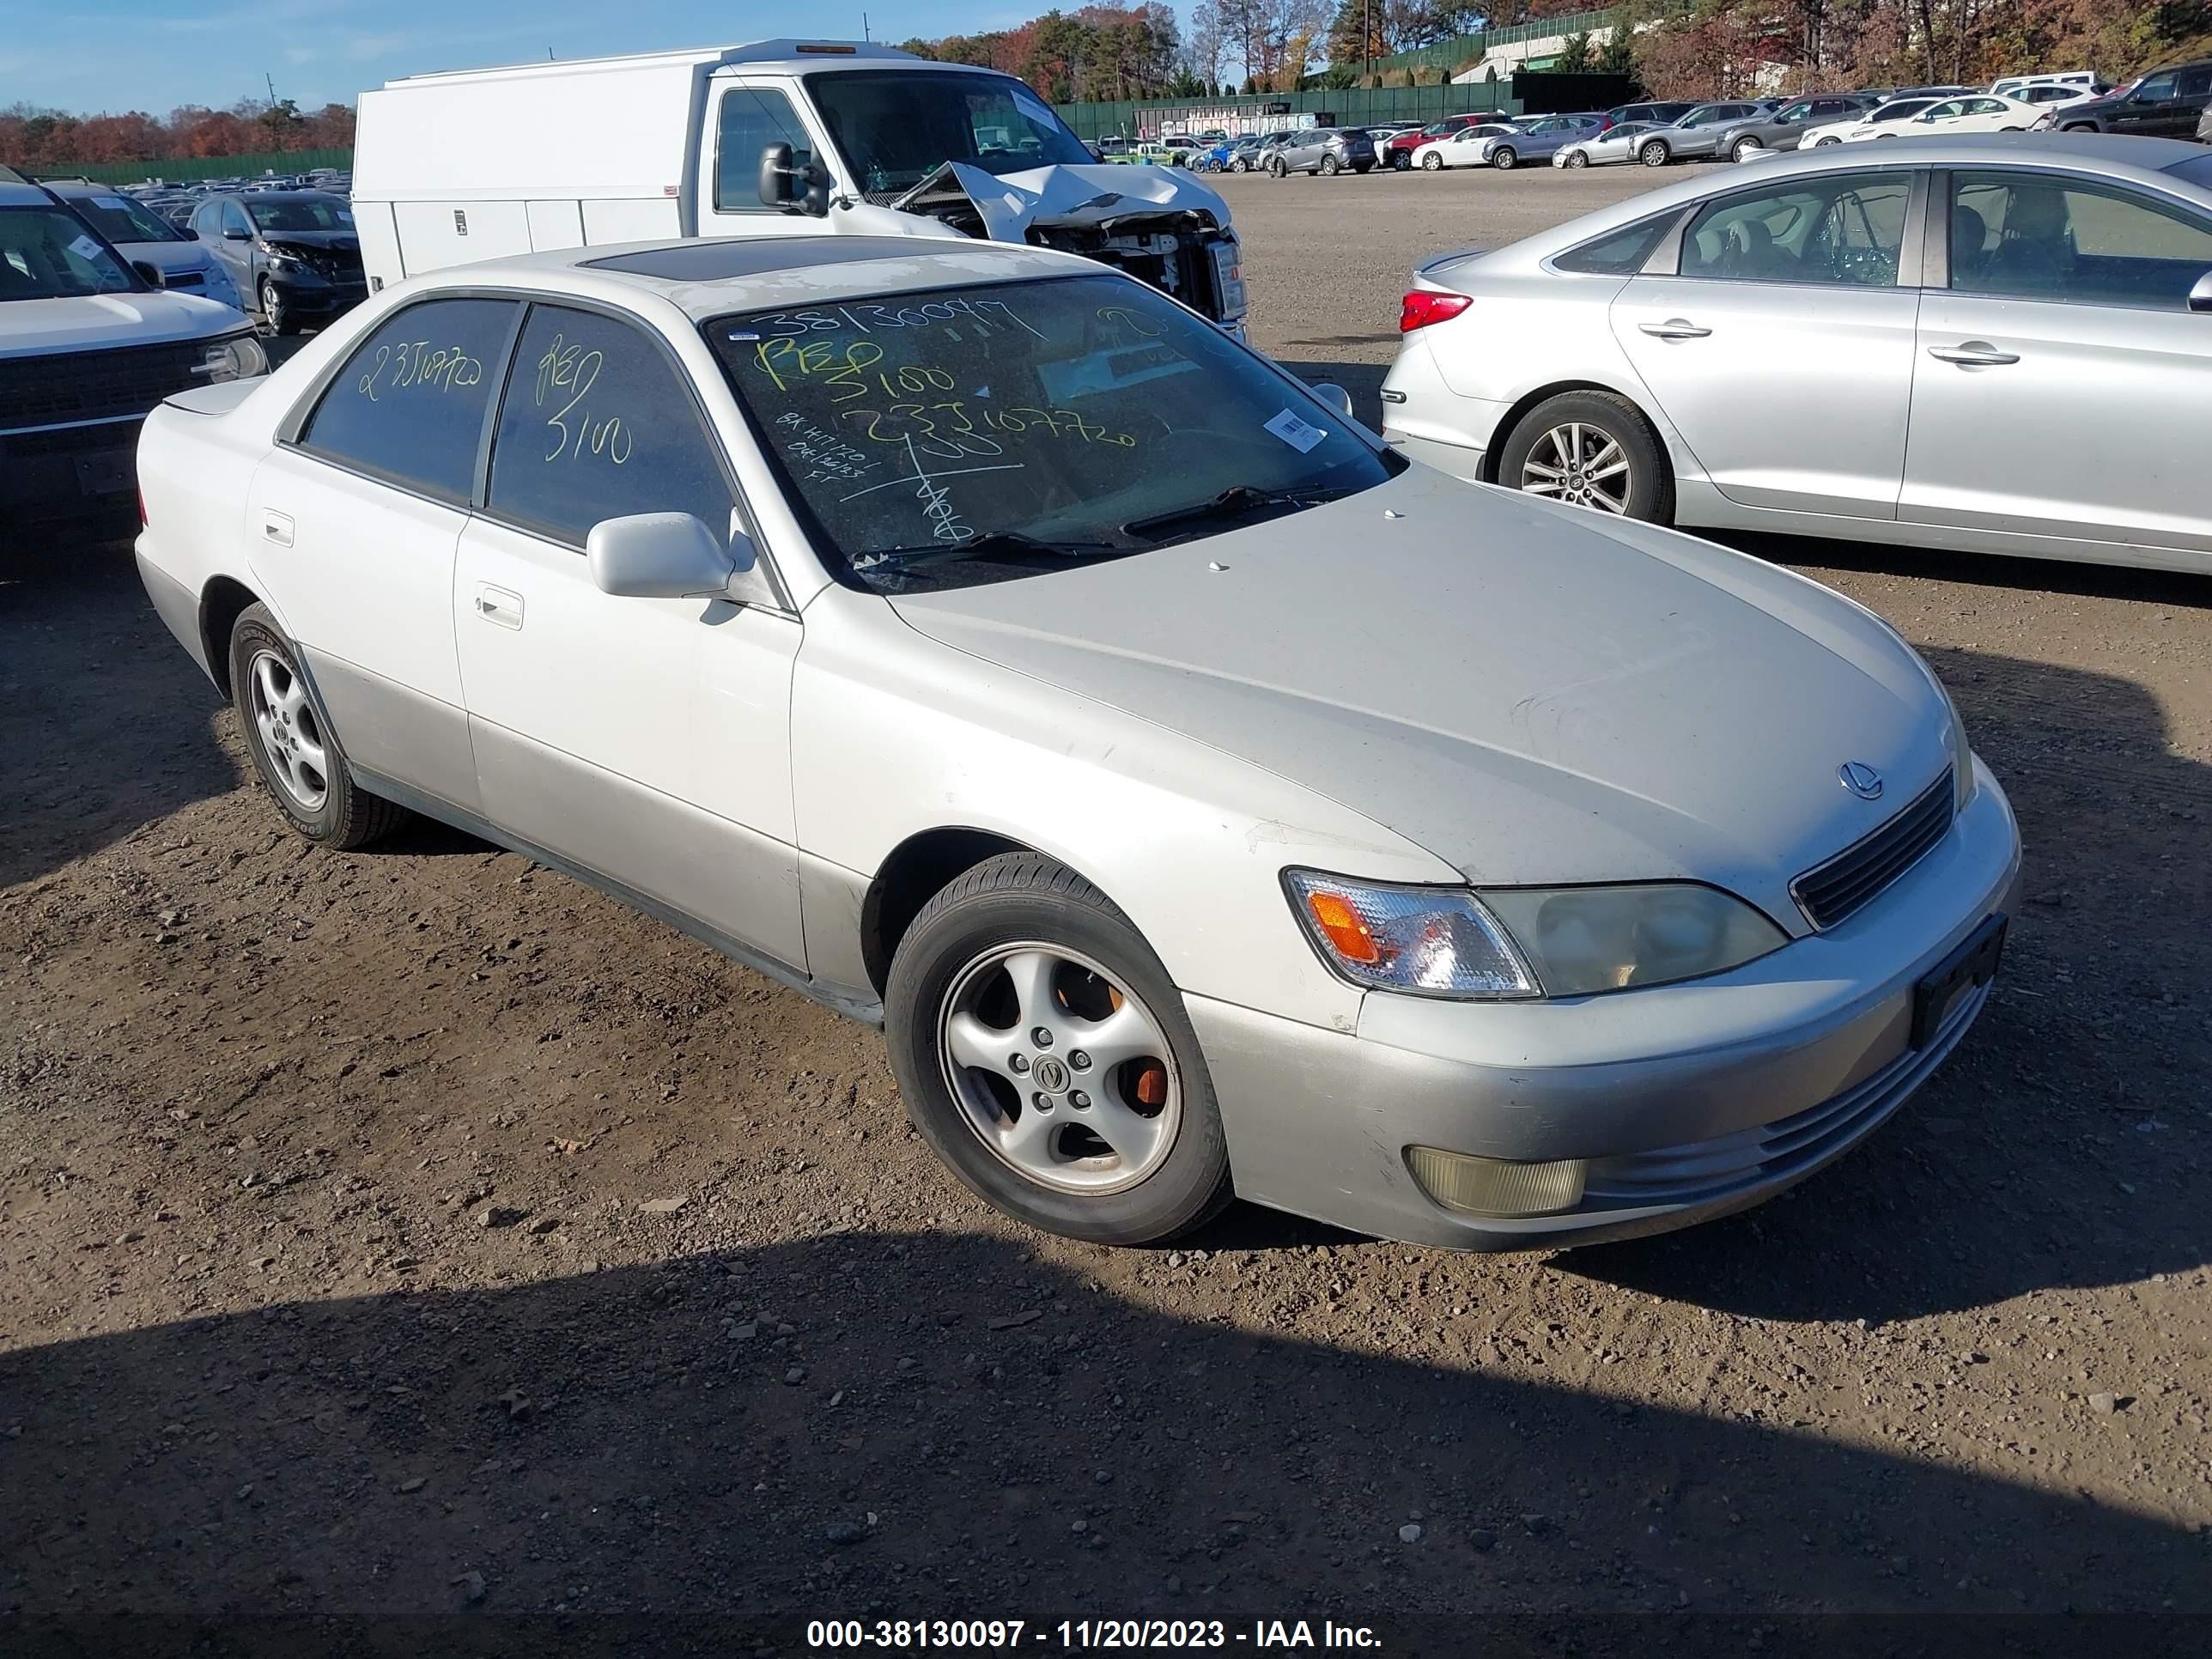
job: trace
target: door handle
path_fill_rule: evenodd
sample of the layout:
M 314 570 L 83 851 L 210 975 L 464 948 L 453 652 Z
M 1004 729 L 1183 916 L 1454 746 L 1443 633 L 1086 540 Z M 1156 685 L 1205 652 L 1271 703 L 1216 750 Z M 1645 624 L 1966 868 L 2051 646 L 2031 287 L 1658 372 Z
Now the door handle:
M 1938 360 L 1964 367 L 1989 367 L 2013 365 L 2021 361 L 2018 355 L 2000 351 L 1985 342 L 1969 341 L 1954 347 L 1929 347 L 1929 355 Z
M 1660 323 L 1646 323 L 1638 325 L 1642 331 L 1654 337 L 1672 341 L 1708 337 L 1713 331 L 1709 328 L 1698 326 L 1685 319 L 1676 318 Z
M 487 584 L 477 584 L 473 605 L 480 619 L 507 629 L 519 630 L 523 625 L 524 605 L 522 596 L 510 590 Z

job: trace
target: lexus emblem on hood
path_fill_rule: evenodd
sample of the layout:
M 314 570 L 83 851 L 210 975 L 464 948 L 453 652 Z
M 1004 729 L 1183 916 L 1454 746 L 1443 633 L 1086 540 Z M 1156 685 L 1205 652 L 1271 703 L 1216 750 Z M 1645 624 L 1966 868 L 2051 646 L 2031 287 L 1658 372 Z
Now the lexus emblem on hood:
M 1880 774 L 1866 764 L 1854 761 L 1844 763 L 1838 769 L 1839 781 L 1848 791 L 1861 799 L 1870 801 L 1879 799 L 1883 793 L 1883 781 Z

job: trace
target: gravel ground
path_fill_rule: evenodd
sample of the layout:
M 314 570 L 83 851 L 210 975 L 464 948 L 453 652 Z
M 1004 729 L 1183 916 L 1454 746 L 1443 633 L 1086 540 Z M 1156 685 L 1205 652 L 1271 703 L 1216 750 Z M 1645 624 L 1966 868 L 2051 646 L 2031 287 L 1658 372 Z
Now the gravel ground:
M 1357 1238 L 1243 1207 L 1177 1251 L 1107 1251 L 1034 1236 L 995 1218 L 934 1164 L 902 1121 L 879 1041 L 556 875 L 430 826 L 367 855 L 321 853 L 281 832 L 224 710 L 146 608 L 123 550 L 15 544 L 0 580 L 0 1650 L 166 1648 L 220 1620 L 218 1650 L 800 1648 L 797 1616 L 1346 1618 L 1388 1628 L 1395 1650 L 1465 1651 L 1470 1626 L 1549 1652 L 1560 1614 L 1620 1615 L 1587 1649 L 1806 1648 L 1801 1613 L 2043 1614 L 2005 1639 L 2189 1648 L 2212 1613 L 2212 1316 L 2206 1270 L 2212 1059 L 2206 823 L 2212 811 L 2212 613 L 2203 581 L 1828 543 L 1751 544 L 1877 608 L 1936 663 L 2019 808 L 2033 861 L 2001 990 L 1960 1054 L 1881 1135 L 1779 1203 L 1686 1235 L 1547 1258 L 1457 1256 Z M 1258 344 L 1372 401 L 1407 266 L 1427 252 L 1510 237 L 1654 182 L 1638 172 L 1224 182 L 1246 233 Z M 1911 1647 L 1934 1627 L 1899 1620 L 1877 1645 Z M 2150 1614 L 2124 1631 L 2060 1613 Z

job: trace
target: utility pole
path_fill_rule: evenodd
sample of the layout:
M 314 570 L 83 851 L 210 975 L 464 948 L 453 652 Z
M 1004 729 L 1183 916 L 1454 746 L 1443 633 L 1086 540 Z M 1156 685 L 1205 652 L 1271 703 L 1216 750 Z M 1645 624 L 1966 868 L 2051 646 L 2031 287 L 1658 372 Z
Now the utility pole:
M 276 100 L 273 85 L 273 77 L 264 70 L 264 80 L 268 91 L 268 100 L 271 106 L 275 106 Z
M 864 9 L 863 15 L 863 27 L 864 43 L 872 41 L 868 15 Z

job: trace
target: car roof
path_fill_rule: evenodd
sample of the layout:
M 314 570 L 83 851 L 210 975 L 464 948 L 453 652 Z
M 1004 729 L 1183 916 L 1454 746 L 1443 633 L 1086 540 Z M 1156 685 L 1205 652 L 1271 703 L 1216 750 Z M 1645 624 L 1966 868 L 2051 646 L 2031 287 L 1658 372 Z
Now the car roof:
M 52 199 L 42 188 L 34 185 L 0 182 L 0 206 L 52 206 Z
M 820 306 L 933 287 L 1108 272 L 1110 268 L 1073 254 L 1013 244 L 940 238 L 821 234 L 663 240 L 523 254 L 441 270 L 408 286 L 420 295 L 441 288 L 548 288 L 621 305 L 645 293 L 672 304 L 696 321 L 740 310 Z

